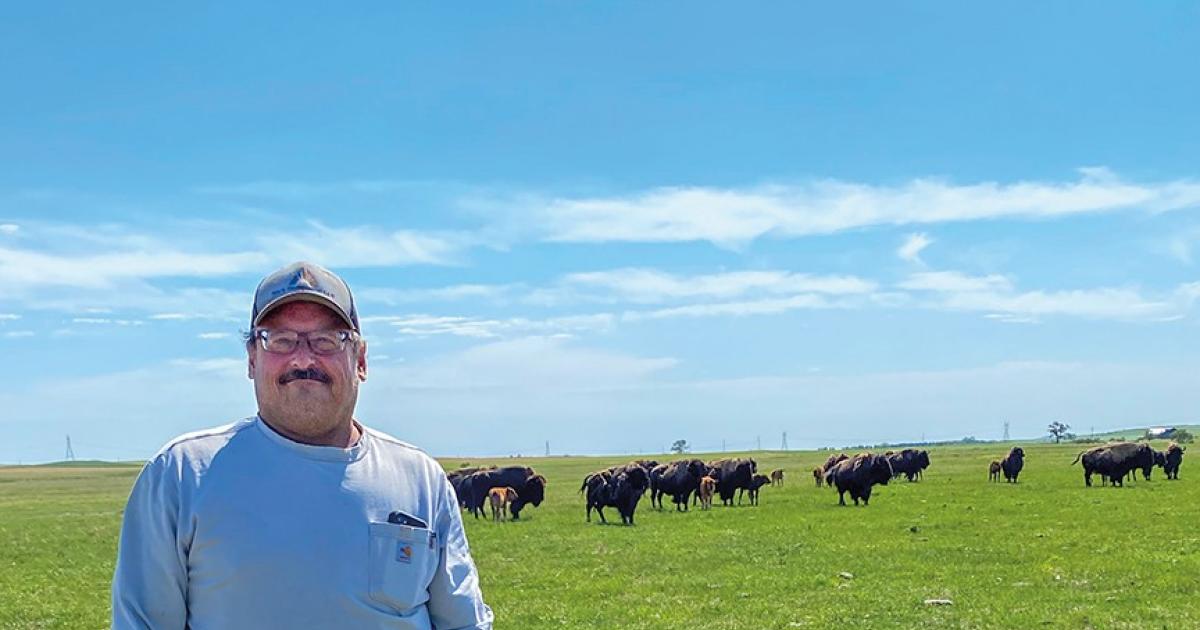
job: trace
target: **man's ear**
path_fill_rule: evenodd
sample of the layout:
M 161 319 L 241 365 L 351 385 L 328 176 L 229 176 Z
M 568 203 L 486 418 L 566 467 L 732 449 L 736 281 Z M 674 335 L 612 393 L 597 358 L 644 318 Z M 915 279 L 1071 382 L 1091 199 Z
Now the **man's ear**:
M 255 364 L 255 356 L 254 347 L 248 345 L 246 349 L 248 358 L 247 369 L 247 375 L 250 380 L 254 380 Z
M 367 377 L 367 344 L 365 339 L 359 341 L 359 351 L 356 360 L 356 372 L 360 381 L 366 381 Z

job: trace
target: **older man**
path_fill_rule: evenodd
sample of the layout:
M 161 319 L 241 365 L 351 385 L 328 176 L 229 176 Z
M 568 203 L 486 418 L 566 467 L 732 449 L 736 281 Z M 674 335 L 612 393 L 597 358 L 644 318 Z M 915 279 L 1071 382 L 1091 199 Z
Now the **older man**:
M 112 591 L 114 628 L 192 629 L 333 628 L 492 628 L 493 613 L 483 601 L 454 493 L 439 464 L 416 448 L 365 426 L 353 418 L 359 383 L 367 377 L 367 350 L 350 290 L 339 277 L 316 265 L 300 261 L 265 277 L 256 290 L 247 343 L 249 377 L 254 381 L 259 414 L 232 424 L 181 436 L 165 446 L 139 473 L 125 512 Z

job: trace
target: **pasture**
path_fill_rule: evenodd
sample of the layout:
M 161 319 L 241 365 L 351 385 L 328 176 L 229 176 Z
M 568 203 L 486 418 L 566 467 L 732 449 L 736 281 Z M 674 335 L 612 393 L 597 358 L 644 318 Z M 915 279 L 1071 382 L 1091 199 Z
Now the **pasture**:
M 583 474 L 633 458 L 470 459 L 471 464 L 530 464 L 549 479 L 545 504 L 527 508 L 521 521 L 496 524 L 464 515 L 487 600 L 496 611 L 498 628 L 825 628 L 846 624 L 885 628 L 1198 628 L 1200 612 L 1193 604 L 1200 591 L 1200 464 L 1185 457 L 1179 481 L 1167 482 L 1158 468 L 1151 482 L 1138 481 L 1124 488 L 1084 487 L 1080 468 L 1069 464 L 1084 445 L 1025 445 L 1028 460 L 1019 485 L 987 482 L 987 465 L 1008 449 L 992 444 L 929 449 L 933 463 L 920 483 L 897 481 L 876 489 L 869 507 L 838 507 L 836 491 L 815 488 L 810 473 L 830 452 L 768 452 L 728 454 L 755 457 L 762 473 L 781 466 L 788 471 L 783 488 L 764 487 L 760 507 L 715 507 L 708 512 L 655 512 L 644 497 L 634 527 L 584 522 L 584 502 L 578 491 Z M 109 589 L 121 510 L 138 466 L 107 467 L 0 467 L 0 628 L 98 628 L 107 626 Z M 463 459 L 444 459 L 446 469 L 458 468 Z M 929 599 L 951 600 L 950 605 L 926 605 Z

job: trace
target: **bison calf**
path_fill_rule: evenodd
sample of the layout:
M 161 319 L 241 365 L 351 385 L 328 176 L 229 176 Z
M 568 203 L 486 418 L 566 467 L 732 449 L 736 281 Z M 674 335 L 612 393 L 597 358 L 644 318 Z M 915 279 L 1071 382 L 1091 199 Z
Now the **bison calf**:
M 758 498 L 759 492 L 762 487 L 771 483 L 770 479 L 766 475 L 756 474 L 752 477 L 748 491 L 751 505 L 758 505 Z
M 777 485 L 782 486 L 784 478 L 784 469 L 776 469 L 771 471 L 770 476 L 770 480 L 772 485 Z
M 518 494 L 516 490 L 510 487 L 498 487 L 489 489 L 488 496 L 494 522 L 503 521 L 507 520 L 509 504 L 518 498 Z
M 700 506 L 702 510 L 707 510 L 711 509 L 713 496 L 716 489 L 716 480 L 708 475 L 700 479 L 698 494 L 700 499 Z
M 993 460 L 989 466 L 989 482 L 999 482 L 1001 471 L 1001 462 L 997 460 Z

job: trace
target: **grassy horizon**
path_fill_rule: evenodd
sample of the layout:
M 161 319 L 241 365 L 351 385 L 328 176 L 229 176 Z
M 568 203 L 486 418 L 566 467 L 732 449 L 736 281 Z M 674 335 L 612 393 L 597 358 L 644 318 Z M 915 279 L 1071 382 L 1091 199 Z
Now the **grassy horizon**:
M 815 487 L 809 473 L 830 451 L 751 452 L 762 469 L 786 468 L 785 487 L 763 489 L 760 507 L 715 507 L 711 512 L 655 512 L 644 498 L 634 528 L 585 522 L 579 483 L 586 473 L 632 457 L 440 458 L 447 470 L 463 463 L 530 464 L 549 479 L 545 504 L 526 510 L 523 521 L 497 524 L 464 516 L 487 602 L 496 610 L 499 628 L 822 628 L 845 624 L 897 627 L 972 628 L 1017 627 L 1105 628 L 1200 627 L 1200 612 L 1189 604 L 1200 591 L 1200 534 L 1195 531 L 1200 496 L 1186 457 L 1179 481 L 1168 482 L 1157 469 L 1153 480 L 1120 488 L 1084 487 L 1080 468 L 1069 463 L 1085 445 L 1026 443 L 1027 466 L 1018 485 L 988 483 L 986 463 L 1003 455 L 1004 444 L 987 443 L 931 448 L 932 465 L 921 483 L 894 482 L 876 489 L 870 508 L 838 507 L 836 491 Z M 0 573 L 0 628 L 94 628 L 108 625 L 108 596 L 121 510 L 139 464 L 91 467 L 17 467 L 0 469 Z M 949 606 L 926 606 L 927 599 L 950 599 Z

